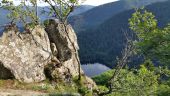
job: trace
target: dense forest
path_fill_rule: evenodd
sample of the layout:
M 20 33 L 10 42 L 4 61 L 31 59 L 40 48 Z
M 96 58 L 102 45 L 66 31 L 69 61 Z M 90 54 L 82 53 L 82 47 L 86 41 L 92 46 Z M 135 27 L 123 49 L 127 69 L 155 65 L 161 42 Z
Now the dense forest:
M 72 25 L 77 33 L 82 32 L 80 31 L 85 30 L 91 28 L 92 28 L 102 23 L 108 19 L 121 12 L 131 9 L 138 7 L 144 6 L 157 2 L 167 1 L 165 0 L 118 0 L 118 1 L 94 7 L 94 8 L 86 12 L 79 14 L 78 15 L 69 17 L 69 21 Z
M 169 52 L 170 50 L 170 43 L 169 39 L 170 33 L 170 25 L 166 25 L 165 27 L 160 27 L 158 22 L 159 22 L 155 17 L 155 15 L 151 12 L 149 12 L 145 9 L 137 9 L 131 16 L 128 22 L 130 30 L 132 30 L 136 35 L 137 40 L 133 41 L 132 38 L 131 40 L 127 39 L 128 42 L 124 49 L 123 49 L 121 58 L 117 59 L 116 66 L 114 69 L 104 73 L 98 76 L 93 77 L 93 78 L 100 87 L 99 87 L 101 91 L 104 91 L 104 95 L 109 96 L 130 96 L 134 95 L 145 96 L 169 96 L 170 94 L 170 87 L 169 83 L 170 77 L 170 71 L 168 67 L 170 62 Z M 136 53 L 144 56 L 144 61 L 145 62 L 141 63 L 139 68 L 131 68 L 128 66 L 126 66 L 128 61 L 129 57 L 136 54 Z M 164 65 L 162 66 L 157 66 L 159 67 L 154 66 L 154 64 L 155 63 L 152 61 L 156 59 L 160 63 Z M 111 82 L 106 82 L 106 81 L 110 81 Z M 132 43 L 130 43 L 131 41 L 132 40 Z
M 110 67 L 113 67 L 115 64 L 116 57 L 121 55 L 121 51 L 123 48 L 125 40 L 124 32 L 128 32 L 130 34 L 134 32 L 130 31 L 128 23 L 128 19 L 132 16 L 130 15 L 134 12 L 133 8 L 132 10 L 125 11 L 115 15 L 104 22 L 103 23 L 92 28 L 87 29 L 78 33 L 77 32 L 80 49 L 80 56 L 82 64 L 98 62 L 106 65 Z M 158 22 L 159 27 L 162 27 L 166 25 L 170 22 L 170 1 L 165 1 L 167 2 L 161 2 L 155 3 L 151 5 L 145 7 L 145 9 L 154 13 L 159 23 Z M 139 60 L 135 61 L 138 62 L 138 61 Z

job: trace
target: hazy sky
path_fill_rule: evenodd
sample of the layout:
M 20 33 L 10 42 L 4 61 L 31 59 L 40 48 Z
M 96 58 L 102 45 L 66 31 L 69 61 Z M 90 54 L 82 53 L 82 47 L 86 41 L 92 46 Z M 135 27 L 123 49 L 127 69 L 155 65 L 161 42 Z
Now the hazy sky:
M 100 5 L 111 2 L 117 1 L 119 0 L 88 0 L 84 2 L 83 5 L 91 5 L 96 6 Z M 17 4 L 22 0 L 11 0 L 9 1 L 14 1 L 15 4 Z M 37 5 L 41 6 L 45 6 L 47 5 L 41 2 Z M 1 1 L 3 0 L 0 0 Z

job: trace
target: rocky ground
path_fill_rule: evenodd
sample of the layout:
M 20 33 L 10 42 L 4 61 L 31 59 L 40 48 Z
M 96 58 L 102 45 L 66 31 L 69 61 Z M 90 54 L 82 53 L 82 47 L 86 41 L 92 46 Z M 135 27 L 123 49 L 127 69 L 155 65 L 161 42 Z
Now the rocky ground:
M 50 84 L 49 81 L 45 81 L 40 83 L 30 83 L 32 84 L 21 83 L 16 80 L 0 80 L 0 96 L 82 96 L 76 91 L 75 87 L 77 86 L 72 86 L 71 88 L 71 86 L 67 84 L 68 85 L 63 84 L 65 85 L 60 84 L 60 85 L 53 86 L 53 84 Z

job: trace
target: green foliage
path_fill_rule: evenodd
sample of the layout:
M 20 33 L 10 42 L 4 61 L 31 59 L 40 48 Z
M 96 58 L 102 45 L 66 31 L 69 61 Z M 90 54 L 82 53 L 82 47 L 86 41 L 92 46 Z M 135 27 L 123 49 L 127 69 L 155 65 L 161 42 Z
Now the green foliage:
M 156 69 L 158 75 L 159 73 L 161 77 L 159 82 L 160 82 L 157 93 L 158 95 L 159 96 L 169 96 L 170 94 L 170 90 L 169 92 L 170 88 L 170 71 L 167 67 L 165 68 L 160 67 Z
M 130 31 L 128 23 L 128 20 L 134 12 L 136 10 L 122 10 L 122 8 L 124 8 L 127 4 L 122 5 L 123 7 L 119 6 L 115 6 L 115 5 L 120 2 L 116 2 L 101 6 L 91 9 L 91 11 L 86 12 L 82 14 L 81 14 L 79 18 L 83 19 L 85 21 L 81 21 L 81 26 L 83 27 L 73 28 L 78 31 L 77 32 L 80 49 L 80 59 L 82 64 L 93 63 L 98 62 L 107 66 L 111 68 L 113 68 L 116 63 L 116 57 L 121 55 L 121 50 L 123 49 L 125 41 L 126 36 L 125 38 L 124 32 L 128 32 L 128 34 L 132 34 L 135 32 Z M 158 22 L 158 26 L 163 27 L 169 23 L 170 21 L 170 0 L 163 2 L 158 2 L 145 7 L 145 8 L 151 12 L 153 12 Z M 132 63 L 131 62 L 129 67 L 138 66 L 140 61 L 137 57 L 136 57 L 134 61 Z M 139 1 L 144 3 L 145 4 L 144 2 L 154 2 L 159 0 L 139 0 Z M 71 22 L 73 22 L 73 24 L 77 24 L 76 22 L 74 23 L 74 21 L 78 20 L 77 16 L 76 15 Z M 105 10 L 113 10 L 112 12 Z M 164 0 L 160 0 L 158 1 L 162 1 Z M 103 13 L 105 14 L 101 14 L 101 12 Z M 109 9 L 106 8 L 108 7 Z
M 42 23 L 44 23 L 44 26 L 48 26 L 50 22 L 49 20 L 46 20 Z
M 170 53 L 169 55 L 170 47 L 170 26 L 169 24 L 165 27 L 162 28 L 158 27 L 158 23 L 154 15 L 150 12 L 142 10 L 136 10 L 136 11 L 129 20 L 130 29 L 134 31 L 136 34 L 138 38 L 138 41 L 136 42 L 137 50 L 139 53 L 144 55 L 146 59 L 155 59 L 159 61 L 160 61 L 160 63 L 168 65 L 170 62 Z M 158 96 L 169 96 L 170 94 L 169 89 L 170 91 L 170 82 L 169 84 L 170 76 L 170 69 L 169 71 L 168 67 L 162 67 L 154 68 L 154 66 L 151 61 L 152 60 L 147 60 L 144 64 L 144 65 L 148 70 L 157 74 L 160 76 L 159 81 L 159 85 L 157 86 L 155 86 L 155 88 L 157 87 L 158 88 L 156 93 L 157 93 Z M 143 70 L 140 72 L 145 73 L 146 71 L 146 70 L 147 69 Z M 146 80 L 148 81 L 152 80 L 150 79 Z M 153 77 L 152 79 L 154 79 Z
M 50 86 L 46 84 L 44 84 L 40 86 L 32 86 L 32 90 L 39 91 L 44 91 L 42 90 L 46 91 L 50 89 Z
M 82 94 L 83 96 L 87 96 L 85 95 L 89 96 L 87 95 L 90 94 L 89 90 L 85 87 L 80 87 L 79 89 L 78 87 L 78 92 Z M 91 94 L 90 96 L 92 96 Z
M 121 91 L 119 92 L 123 95 L 129 96 L 136 95 L 140 95 L 144 96 L 149 95 L 154 95 L 157 90 L 158 82 L 157 80 L 159 76 L 154 74 L 154 72 L 147 70 L 147 68 L 142 65 L 140 69 L 137 72 L 137 74 L 132 73 L 134 72 L 129 72 L 125 70 L 124 71 L 123 69 L 121 74 L 123 74 L 119 77 L 120 79 L 116 82 L 114 84 L 116 90 L 117 88 L 117 91 Z
M 40 22 L 38 22 L 39 19 L 36 13 L 37 10 L 36 9 L 37 5 L 36 7 L 36 0 L 26 0 L 28 1 L 23 0 L 20 4 L 16 6 L 16 5 L 13 4 L 13 2 L 2 2 L 4 1 L 0 2 L 3 4 L 2 8 L 4 8 L 4 9 L 9 11 L 9 15 L 8 13 L 7 16 L 11 21 L 12 24 L 14 24 L 18 22 L 24 23 L 23 24 L 25 27 L 29 20 L 29 23 L 33 24 L 31 25 L 36 25 Z M 30 2 L 32 4 L 30 5 L 26 4 L 26 2 Z
M 169 86 L 165 84 L 161 84 L 160 86 L 159 84 L 158 95 L 159 96 L 169 96 L 170 95 L 170 91 L 168 90 L 170 90 L 170 86 Z
M 150 12 L 141 10 L 136 10 L 136 11 L 129 20 L 129 24 L 131 29 L 132 30 L 136 33 L 139 40 L 136 42 L 137 50 L 138 52 L 142 54 L 147 58 L 152 59 L 156 59 L 160 61 L 161 63 L 165 64 L 169 64 L 170 62 L 170 52 L 169 54 L 170 48 L 170 25 L 167 25 L 167 26 L 163 28 L 159 28 L 157 24 L 157 20 L 156 20 L 154 15 Z
M 104 85 L 98 85 L 99 92 L 107 92 L 108 90 L 108 88 Z
M 155 30 L 157 26 L 157 20 L 156 20 L 154 15 L 150 12 L 145 11 L 141 10 L 143 11 L 136 10 L 136 12 L 132 14 L 132 18 L 130 18 L 129 22 L 130 26 L 130 30 L 131 29 L 136 32 L 138 37 L 139 37 L 143 40 L 147 39 L 146 35 L 145 37 L 144 35 L 147 33 L 149 36 L 148 36 L 149 38 L 151 34 L 152 36 L 152 32 L 151 31 Z
M 148 70 L 144 65 L 141 65 L 141 67 L 138 71 L 136 68 L 136 71 L 124 69 L 121 70 L 120 75 L 119 75 L 117 80 L 113 82 L 113 87 L 114 85 L 113 92 L 114 93 L 107 95 L 110 96 L 142 96 L 155 95 L 158 89 L 158 81 L 159 75 L 157 74 L 153 71 Z M 99 87 L 101 91 L 102 90 L 108 90 L 103 83 L 104 81 L 102 79 L 106 77 L 111 78 L 111 75 L 114 73 L 110 71 L 107 71 L 109 72 L 104 73 L 99 76 L 93 78 L 93 80 L 94 80 L 99 83 L 100 82 L 103 87 Z M 107 80 L 109 79 L 105 79 L 106 80 L 105 82 L 109 81 Z M 100 79 L 101 81 L 99 81 Z M 105 74 L 105 77 L 104 75 Z
M 53 15 L 54 14 L 56 18 L 58 18 L 61 22 L 66 23 L 67 19 L 69 15 L 74 9 L 74 7 L 78 5 L 78 1 L 80 0 L 42 0 L 45 2 L 49 4 L 50 5 L 50 9 L 51 9 L 49 13 L 49 14 Z
M 97 76 L 91 78 L 97 83 L 95 84 L 102 85 L 106 85 L 108 83 L 105 81 L 109 81 L 110 77 L 111 78 L 114 71 L 115 70 L 110 70 L 108 71 L 103 73 Z
M 152 71 L 156 70 L 155 69 L 154 65 L 151 60 L 146 60 L 143 65 L 149 70 Z
M 84 96 L 94 96 L 91 94 L 94 94 L 90 91 L 92 90 L 88 90 L 90 89 L 86 87 L 88 86 L 85 86 L 85 83 L 88 81 L 84 80 L 87 78 L 83 76 L 81 76 L 81 78 L 82 79 L 78 80 L 79 77 L 77 76 L 73 78 L 73 80 L 75 83 L 78 89 L 78 92 Z

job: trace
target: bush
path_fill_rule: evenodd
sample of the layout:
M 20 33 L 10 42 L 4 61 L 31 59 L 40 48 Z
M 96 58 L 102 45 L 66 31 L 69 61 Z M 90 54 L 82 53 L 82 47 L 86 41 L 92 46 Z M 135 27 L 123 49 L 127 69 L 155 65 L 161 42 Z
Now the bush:
M 108 96 L 135 96 L 140 95 L 144 96 L 151 95 L 156 95 L 156 94 L 158 87 L 158 81 L 159 75 L 156 75 L 154 71 L 150 71 L 143 65 L 142 64 L 140 69 L 136 69 L 135 72 L 131 70 L 125 69 L 121 69 L 120 74 L 116 80 L 112 82 L 113 88 L 114 89 L 111 95 L 110 93 Z M 111 77 L 113 73 L 113 70 L 109 71 L 108 71 L 100 75 L 93 78 L 99 85 L 103 85 L 104 86 L 99 86 L 100 91 L 105 91 L 109 90 L 105 87 L 108 81 Z

